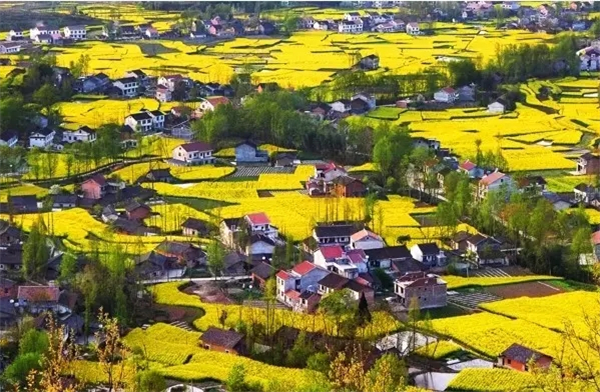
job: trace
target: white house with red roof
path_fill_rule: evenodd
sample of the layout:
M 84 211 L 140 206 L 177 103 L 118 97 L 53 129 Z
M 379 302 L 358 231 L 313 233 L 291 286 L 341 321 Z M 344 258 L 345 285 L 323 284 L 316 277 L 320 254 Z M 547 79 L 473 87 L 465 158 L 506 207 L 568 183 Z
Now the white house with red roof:
M 158 85 L 156 90 L 155 97 L 158 101 L 163 102 L 168 102 L 172 101 L 172 93 L 170 89 L 166 86 L 162 85 Z
M 346 170 L 342 166 L 338 165 L 333 162 L 323 163 L 315 164 L 315 172 L 313 176 L 309 178 L 306 184 L 306 188 L 311 196 L 329 193 L 333 185 L 333 181 L 340 177 L 348 175 Z
M 321 298 L 317 293 L 320 280 L 329 274 L 328 270 L 323 269 L 308 261 L 304 261 L 289 270 L 281 270 L 276 275 L 276 279 L 277 291 L 276 295 L 278 300 L 286 305 L 291 306 L 294 310 L 308 312 L 312 311 Z
M 465 174 L 469 176 L 469 178 L 481 178 L 483 175 L 483 169 L 479 168 L 475 163 L 470 161 L 471 160 L 467 160 L 460 164 L 458 168 L 459 172 L 465 173 Z
M 272 224 L 268 216 L 263 212 L 258 212 L 245 215 L 244 218 L 248 225 L 251 234 L 262 234 L 274 240 L 277 240 L 279 235 L 277 227 Z
M 418 23 L 416 22 L 411 22 L 406 24 L 406 33 L 410 35 L 419 35 L 420 33 L 420 28 Z
M 363 249 L 361 250 L 377 249 L 385 247 L 386 245 L 382 237 L 366 229 L 363 229 L 351 235 L 350 240 L 350 246 L 354 249 Z
M 172 154 L 173 160 L 178 163 L 180 162 L 185 165 L 192 165 L 211 164 L 215 162 L 215 159 L 213 153 L 214 148 L 209 143 L 201 142 L 194 142 L 190 143 L 182 144 L 173 149 Z
M 213 97 L 203 98 L 199 106 L 198 110 L 204 113 L 208 111 L 214 111 L 218 106 L 223 105 L 230 103 L 230 101 L 227 97 L 221 96 L 215 96 Z
M 178 83 L 183 80 L 183 76 L 179 74 L 174 74 L 176 75 L 168 75 L 159 77 L 156 84 L 161 85 L 166 87 L 172 92 L 173 92 Z
M 458 96 L 457 92 L 454 88 L 450 87 L 446 87 L 434 93 L 434 99 L 436 102 L 445 103 L 452 103 L 457 100 Z
M 340 246 L 325 246 L 319 248 L 313 255 L 314 264 L 322 268 L 340 275 L 346 278 L 351 279 L 356 278 L 359 274 L 368 272 L 367 262 L 368 258 L 363 249 L 353 249 L 346 251 Z
M 514 185 L 511 177 L 497 170 L 485 176 L 479 181 L 477 195 L 479 199 L 485 198 L 489 192 L 500 190 L 502 188 L 506 188 L 509 192 L 513 189 Z

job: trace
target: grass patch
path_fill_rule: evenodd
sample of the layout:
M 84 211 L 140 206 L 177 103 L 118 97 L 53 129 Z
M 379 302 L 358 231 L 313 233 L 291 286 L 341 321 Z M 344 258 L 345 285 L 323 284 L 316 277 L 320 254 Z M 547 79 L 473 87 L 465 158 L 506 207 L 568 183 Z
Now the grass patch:
M 190 207 L 200 211 L 204 211 L 216 208 L 230 206 L 235 204 L 220 200 L 207 199 L 203 198 L 180 197 L 168 196 L 163 197 L 167 203 L 172 204 L 183 204 Z

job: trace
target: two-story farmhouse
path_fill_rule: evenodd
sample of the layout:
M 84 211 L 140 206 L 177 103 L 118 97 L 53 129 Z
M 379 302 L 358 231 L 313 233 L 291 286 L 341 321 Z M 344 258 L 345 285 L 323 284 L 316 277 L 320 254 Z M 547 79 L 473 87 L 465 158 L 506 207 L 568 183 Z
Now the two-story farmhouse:
M 71 143 L 80 142 L 92 142 L 96 141 L 97 137 L 96 131 L 93 130 L 87 126 L 80 126 L 77 130 L 69 131 L 63 131 L 63 142 Z
M 164 128 L 165 118 L 165 114 L 158 110 L 144 110 L 137 113 L 131 114 L 125 118 L 125 124 L 133 129 L 133 130 L 143 132 L 149 132 L 155 130 L 159 130 Z
M 55 135 L 56 137 L 56 133 L 52 128 L 46 127 L 32 132 L 29 137 L 29 148 L 38 147 L 44 149 L 52 146 Z
M 245 141 L 235 146 L 235 158 L 237 164 L 252 163 L 266 163 L 269 157 L 267 151 L 260 150 L 256 144 L 250 141 Z
M 180 145 L 173 149 L 172 153 L 173 161 L 186 165 L 194 165 L 211 164 L 215 162 L 215 158 L 213 155 L 213 148 L 210 144 L 203 142 L 193 142 Z
M 445 265 L 446 260 L 446 256 L 444 252 L 440 249 L 436 243 L 425 243 L 421 244 L 416 244 L 411 247 L 410 251 L 413 258 L 418 261 L 428 266 L 441 266 Z
M 119 89 L 121 96 L 130 98 L 138 96 L 139 92 L 139 84 L 137 79 L 133 77 L 126 77 L 118 79 L 113 82 L 113 86 Z
M 479 199 L 484 199 L 490 191 L 491 192 L 498 191 L 504 189 L 508 192 L 511 192 L 513 189 L 513 183 L 511 177 L 499 171 L 496 171 L 492 173 L 483 177 L 479 182 L 477 191 L 477 195 Z
M 284 271 L 280 271 L 276 274 L 277 294 L 277 300 L 291 307 L 296 311 L 311 312 L 314 310 L 320 299 L 320 295 L 317 294 L 318 288 L 318 282 L 324 277 L 329 274 L 329 272 L 305 260 L 290 270 Z
M 408 273 L 398 278 L 394 282 L 394 291 L 401 305 L 407 308 L 413 303 L 417 303 L 420 309 L 443 307 L 447 305 L 447 286 L 446 282 L 436 275 L 430 274 L 423 272 L 416 272 L 414 273 Z
M 75 40 L 81 40 L 86 39 L 87 34 L 86 31 L 86 26 L 84 25 L 73 25 L 71 26 L 67 26 L 63 28 L 63 34 L 65 38 L 67 38 Z
M 319 248 L 313 255 L 315 265 L 319 266 L 327 270 L 343 276 L 349 279 L 353 279 L 359 276 L 359 274 L 368 272 L 367 260 L 368 260 L 365 250 L 359 249 L 344 250 L 341 246 L 325 246 Z
M 582 175 L 596 175 L 600 173 L 600 157 L 596 155 L 592 154 L 588 152 L 580 156 L 577 161 L 576 170 L 577 174 Z

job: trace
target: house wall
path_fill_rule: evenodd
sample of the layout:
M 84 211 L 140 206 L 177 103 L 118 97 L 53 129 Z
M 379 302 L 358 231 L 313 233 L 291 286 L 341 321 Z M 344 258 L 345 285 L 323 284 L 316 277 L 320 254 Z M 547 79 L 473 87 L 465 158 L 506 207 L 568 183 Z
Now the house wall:
M 51 132 L 48 136 L 42 137 L 30 137 L 29 139 L 29 143 L 30 147 L 37 147 L 44 148 L 48 147 L 51 143 L 55 135 L 55 132 Z
M 209 345 L 202 343 L 202 346 L 206 349 L 213 351 L 229 353 L 239 355 L 240 353 L 235 349 L 231 349 L 224 347 L 216 345 Z
M 428 286 L 416 287 L 402 287 L 396 284 L 394 290 L 403 306 L 408 307 L 415 297 L 418 300 L 419 308 L 424 309 L 442 307 L 447 306 L 447 291 L 446 284 L 437 284 Z
M 183 228 L 182 231 L 183 235 L 190 236 L 196 236 L 199 234 L 197 230 L 189 228 Z
M 140 207 L 141 208 L 137 208 L 132 211 L 127 213 L 129 219 L 132 220 L 141 220 L 146 218 L 150 215 L 150 211 L 146 208 Z
M 273 254 L 274 250 L 274 246 L 261 241 L 260 241 L 250 245 L 246 248 L 246 253 L 249 254 Z
M 361 249 L 365 250 L 372 249 L 377 249 L 385 247 L 385 244 L 381 241 L 377 239 L 368 237 L 370 238 L 364 238 L 358 241 L 354 242 L 351 243 L 351 246 L 356 249 Z
M 245 145 L 236 146 L 235 150 L 236 162 L 266 162 L 268 159 L 268 157 L 258 157 L 256 154 L 256 150 L 251 146 L 243 144 Z
M 101 188 L 98 184 L 92 181 L 86 181 L 81 185 L 81 189 L 85 198 L 92 199 L 100 199 L 103 195 Z

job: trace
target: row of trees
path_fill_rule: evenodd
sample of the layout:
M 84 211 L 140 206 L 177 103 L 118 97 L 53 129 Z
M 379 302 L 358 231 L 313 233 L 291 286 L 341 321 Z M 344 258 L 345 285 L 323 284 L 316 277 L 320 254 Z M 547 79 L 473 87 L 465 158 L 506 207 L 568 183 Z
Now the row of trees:
M 218 145 L 230 139 L 255 139 L 285 147 L 316 153 L 333 158 L 343 157 L 346 151 L 346 138 L 343 134 L 326 122 L 320 122 L 298 111 L 308 108 L 306 99 L 302 94 L 281 90 L 270 92 L 265 92 L 247 98 L 243 106 L 237 107 L 230 105 L 219 105 L 214 112 L 206 113 L 202 120 L 196 122 L 192 125 L 196 138 Z

